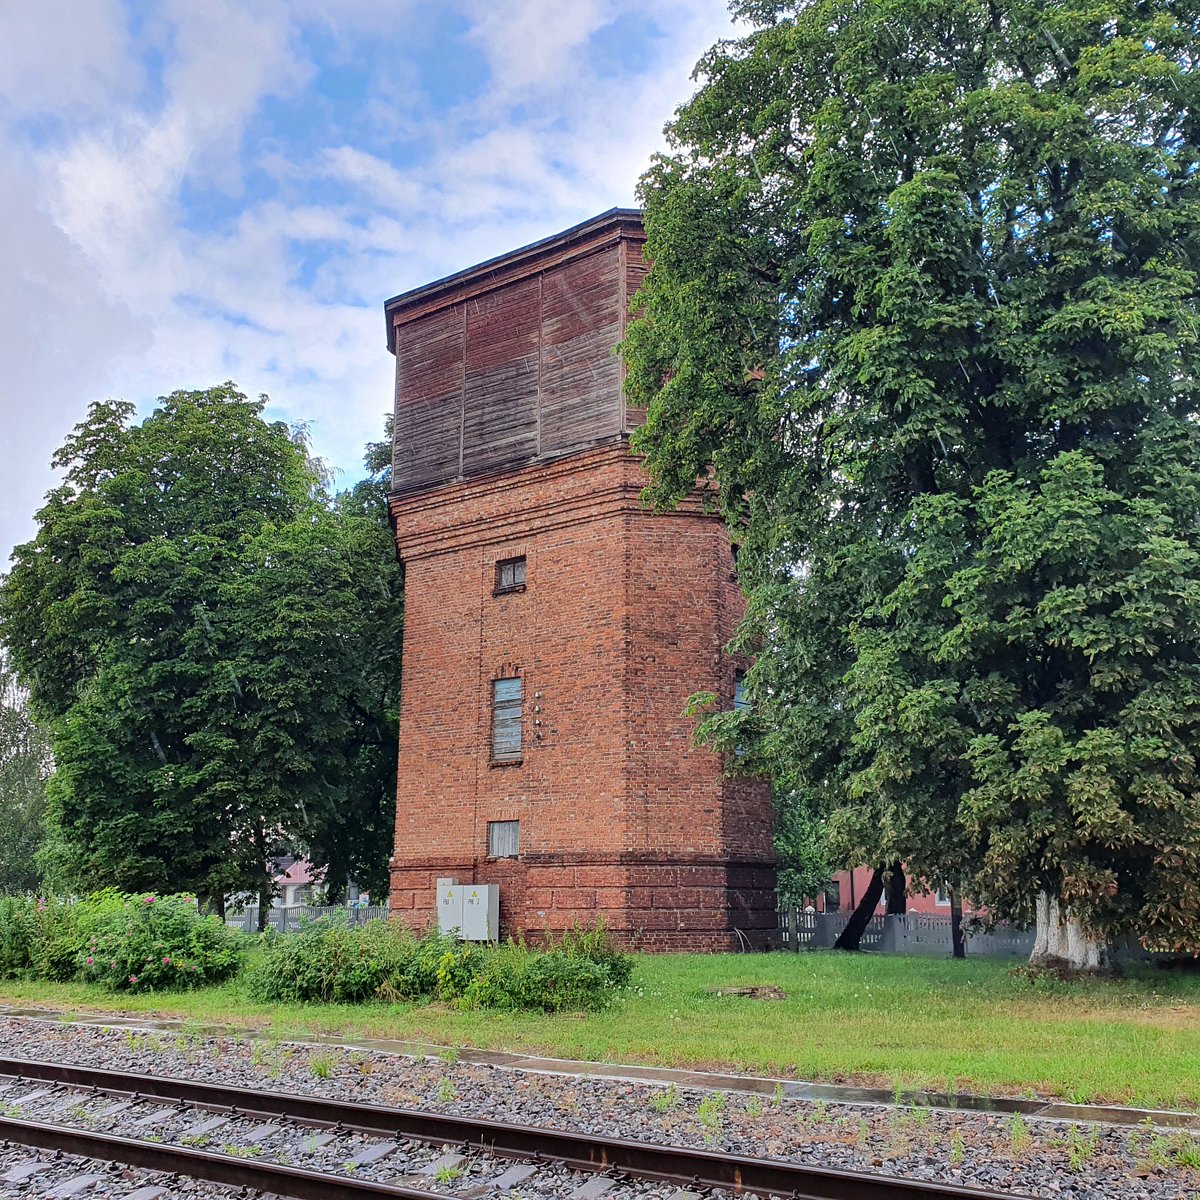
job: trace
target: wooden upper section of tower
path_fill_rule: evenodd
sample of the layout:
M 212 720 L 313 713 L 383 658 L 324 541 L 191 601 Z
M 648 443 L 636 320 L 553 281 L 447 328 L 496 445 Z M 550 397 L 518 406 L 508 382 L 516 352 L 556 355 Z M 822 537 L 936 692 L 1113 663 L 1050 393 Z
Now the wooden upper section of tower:
M 645 274 L 641 213 L 635 210 L 614 209 L 566 231 L 389 300 L 385 306 L 389 348 L 397 357 L 393 493 L 413 492 L 551 459 L 620 437 L 645 415 L 624 405 L 621 362 L 612 350 L 625 335 L 630 301 Z

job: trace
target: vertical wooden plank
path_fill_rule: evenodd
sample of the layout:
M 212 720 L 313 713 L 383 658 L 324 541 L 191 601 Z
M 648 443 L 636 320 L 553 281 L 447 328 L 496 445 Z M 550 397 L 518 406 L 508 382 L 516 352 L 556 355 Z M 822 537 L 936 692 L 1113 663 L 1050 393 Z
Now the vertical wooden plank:
M 466 382 L 465 373 L 468 321 L 468 308 L 465 303 L 455 307 L 461 310 L 461 328 L 459 370 L 459 410 L 460 414 L 459 435 L 459 463 L 458 474 L 459 478 L 465 477 L 465 453 L 464 449 L 466 412 Z
M 461 461 L 459 447 L 462 398 L 461 363 L 461 305 L 434 312 L 397 330 L 396 349 L 397 363 L 393 487 L 399 491 L 445 483 L 459 476 Z
M 618 362 L 613 352 L 620 336 L 620 253 L 615 245 L 581 259 L 567 263 L 545 273 L 543 306 L 542 443 L 543 454 L 560 453 L 592 444 L 621 432 L 623 406 Z
M 530 462 L 537 454 L 537 423 L 539 316 L 539 281 L 535 275 L 469 300 L 464 365 L 464 411 L 463 474 L 469 477 Z

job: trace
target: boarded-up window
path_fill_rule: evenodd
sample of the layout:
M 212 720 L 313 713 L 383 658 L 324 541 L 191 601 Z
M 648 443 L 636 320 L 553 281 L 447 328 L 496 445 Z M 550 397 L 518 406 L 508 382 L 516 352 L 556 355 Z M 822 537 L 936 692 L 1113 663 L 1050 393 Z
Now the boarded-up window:
M 526 583 L 526 558 L 522 557 L 497 561 L 494 593 L 498 594 L 523 590 Z
M 517 858 L 519 853 L 519 820 L 488 822 L 488 856 L 498 858 Z
M 492 680 L 492 762 L 512 762 L 520 760 L 522 749 L 522 681 L 519 677 Z

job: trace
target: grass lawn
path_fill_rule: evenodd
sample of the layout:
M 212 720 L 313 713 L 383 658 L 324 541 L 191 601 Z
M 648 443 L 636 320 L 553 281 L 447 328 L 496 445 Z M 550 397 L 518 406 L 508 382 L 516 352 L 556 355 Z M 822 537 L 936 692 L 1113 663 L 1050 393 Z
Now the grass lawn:
M 271 1028 L 283 1038 L 318 1032 L 418 1040 L 597 1060 L 735 1069 L 816 1079 L 944 1089 L 951 1080 L 963 1091 L 1048 1094 L 1075 1100 L 1200 1109 L 1200 976 L 1158 971 L 1142 971 L 1122 980 L 1065 983 L 1016 977 L 1004 962 L 807 953 L 801 955 L 639 955 L 630 993 L 608 1011 L 596 1014 L 543 1015 L 456 1011 L 443 1005 L 267 1006 L 249 1001 L 236 983 L 191 993 L 117 997 L 94 986 L 0 981 L 0 1003 L 161 1014 L 188 1019 Z M 772 984 L 788 993 L 784 1001 L 714 996 L 709 988 Z

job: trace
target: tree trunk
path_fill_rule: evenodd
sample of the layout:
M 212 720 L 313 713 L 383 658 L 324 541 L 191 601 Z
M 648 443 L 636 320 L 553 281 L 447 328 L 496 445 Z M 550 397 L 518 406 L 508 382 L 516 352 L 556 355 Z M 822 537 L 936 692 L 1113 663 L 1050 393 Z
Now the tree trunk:
M 1030 961 L 1031 965 L 1077 971 L 1096 971 L 1108 966 L 1108 956 L 1105 944 L 1086 933 L 1078 921 L 1052 897 L 1045 893 L 1040 893 L 1036 903 L 1036 938 Z
M 857 952 L 863 934 L 882 897 L 884 884 L 884 868 L 875 868 L 869 884 L 845 928 L 836 940 L 833 949 Z
M 956 889 L 950 888 L 948 892 L 950 903 L 951 931 L 952 935 L 952 954 L 955 959 L 962 959 L 966 957 L 966 949 L 962 926 L 962 906 L 961 899 Z
M 905 915 L 907 910 L 907 883 L 905 874 L 901 862 L 894 862 L 888 870 L 887 899 L 886 911 L 888 915 Z

